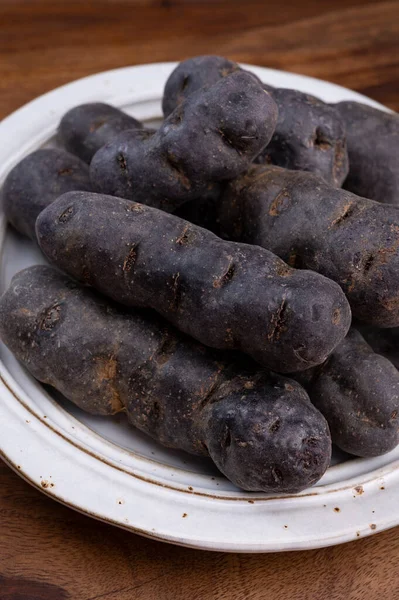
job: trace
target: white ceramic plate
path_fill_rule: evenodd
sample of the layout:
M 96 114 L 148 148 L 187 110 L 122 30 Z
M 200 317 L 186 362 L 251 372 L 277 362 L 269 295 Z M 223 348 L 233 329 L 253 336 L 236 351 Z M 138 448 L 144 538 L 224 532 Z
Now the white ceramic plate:
M 385 456 L 368 460 L 335 455 L 335 463 L 315 487 L 295 496 L 273 496 L 242 492 L 221 476 L 210 461 L 163 448 L 143 434 L 128 426 L 122 417 L 103 418 L 87 415 L 62 398 L 56 399 L 30 376 L 0 343 L 0 450 L 6 462 L 34 486 L 59 501 L 81 512 L 146 536 L 187 546 L 216 550 L 247 552 L 262 552 L 312 548 L 336 544 L 368 535 L 399 524 L 399 448 Z M 175 64 L 165 63 L 125 68 L 98 74 L 59 88 L 31 102 L 0 123 L 0 184 L 9 170 L 28 153 L 43 145 L 50 144 L 60 118 L 71 106 L 88 101 L 105 101 L 117 105 L 141 120 L 154 122 L 161 117 L 161 98 L 164 84 Z M 354 99 L 384 109 L 376 103 L 354 92 L 329 83 L 306 77 L 245 65 L 264 81 L 275 86 L 297 88 L 331 102 Z M 1 291 L 8 285 L 13 274 L 26 266 L 44 261 L 37 248 L 7 227 L 0 211 Z

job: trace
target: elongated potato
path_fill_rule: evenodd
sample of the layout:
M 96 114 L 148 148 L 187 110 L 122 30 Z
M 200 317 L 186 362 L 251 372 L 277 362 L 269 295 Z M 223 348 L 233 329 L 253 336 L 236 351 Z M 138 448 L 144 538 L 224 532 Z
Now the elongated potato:
M 350 302 L 353 314 L 361 320 L 382 327 L 393 327 L 399 325 L 399 212 L 396 207 L 384 205 L 327 185 L 323 180 L 310 173 L 286 170 L 269 166 L 254 166 L 243 176 L 228 185 L 222 199 L 220 211 L 220 223 L 224 234 L 234 240 L 263 246 L 276 254 L 293 266 L 317 271 L 337 282 L 342 288 Z
M 95 191 L 133 200 L 172 212 L 185 202 L 203 197 L 215 184 L 235 177 L 244 171 L 269 141 L 273 133 L 277 118 L 277 108 L 270 95 L 264 91 L 260 82 L 249 73 L 238 71 L 226 77 L 210 88 L 193 94 L 167 118 L 153 136 L 141 141 L 125 132 L 99 150 L 93 158 L 90 167 L 90 175 Z
M 330 427 L 333 442 L 341 449 L 356 456 L 369 457 L 381 455 L 395 448 L 399 442 L 399 372 L 388 359 L 374 352 L 357 330 L 351 329 L 346 338 L 337 347 L 324 364 L 295 376 L 306 388 L 314 405 L 324 414 Z
M 6 217 L 16 230 L 32 239 L 36 239 L 35 230 L 35 222 L 39 213 L 59 196 L 68 191 L 75 190 L 91 191 L 92 187 L 90 180 L 88 166 L 78 158 L 71 154 L 59 149 L 48 148 L 38 150 L 30 154 L 17 164 L 8 175 L 0 192 Z
M 359 195 L 384 203 L 399 204 L 399 115 L 395 113 L 386 113 L 370 106 L 355 102 L 341 102 L 335 105 L 345 123 L 347 134 L 347 142 L 350 166 L 349 173 L 344 185 L 345 188 Z
M 76 192 L 64 195 L 39 215 L 36 226 L 40 246 L 49 259 L 61 269 L 77 279 L 90 284 L 113 299 L 129 306 L 152 308 L 185 332 L 211 347 L 242 350 L 263 364 L 280 372 L 301 370 L 322 362 L 345 335 L 349 327 L 351 316 L 349 306 L 338 285 L 316 273 L 293 270 L 277 257 L 261 248 L 224 241 L 208 231 L 162 211 L 113 197 Z
M 238 486 L 247 490 L 273 492 L 297 492 L 317 481 L 330 463 L 331 441 L 326 420 L 311 404 L 305 391 L 296 382 L 278 375 L 239 366 L 220 353 L 207 349 L 172 328 L 151 314 L 140 312 L 129 312 L 71 281 L 51 267 L 35 266 L 18 273 L 13 279 L 9 289 L 0 300 L 0 332 L 2 340 L 37 379 L 53 386 L 76 404 L 90 413 L 106 415 L 125 410 L 131 423 L 166 446 L 205 456 L 209 454 L 221 471 Z
M 89 163 L 96 152 L 103 146 L 114 138 L 120 133 L 128 129 L 140 129 L 143 127 L 140 122 L 117 108 L 108 104 L 102 103 L 89 103 L 75 106 L 67 112 L 61 120 L 58 131 L 58 140 L 66 150 L 77 156 L 87 163 Z

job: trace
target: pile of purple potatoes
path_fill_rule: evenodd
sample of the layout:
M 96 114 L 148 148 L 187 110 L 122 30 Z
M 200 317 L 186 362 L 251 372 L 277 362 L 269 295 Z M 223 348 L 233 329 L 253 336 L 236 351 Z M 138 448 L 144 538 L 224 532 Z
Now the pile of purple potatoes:
M 165 119 L 155 131 L 117 108 L 103 103 L 82 104 L 65 113 L 58 127 L 57 147 L 40 149 L 25 157 L 8 175 L 1 190 L 2 207 L 11 226 L 36 242 L 52 266 L 35 265 L 16 274 L 0 300 L 0 339 L 37 380 L 52 386 L 86 412 L 99 416 L 125 412 L 130 423 L 165 446 L 210 458 L 224 475 L 242 490 L 294 494 L 318 482 L 330 464 L 332 445 L 356 457 L 374 457 L 392 451 L 399 442 L 399 115 L 354 102 L 328 103 L 299 91 L 272 87 L 227 58 L 203 55 L 180 63 L 166 82 L 162 105 Z

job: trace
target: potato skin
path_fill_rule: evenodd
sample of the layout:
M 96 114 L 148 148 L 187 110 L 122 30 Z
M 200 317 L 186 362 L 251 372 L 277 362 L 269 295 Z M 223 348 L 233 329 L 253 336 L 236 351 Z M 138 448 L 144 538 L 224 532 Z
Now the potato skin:
M 39 216 L 36 227 L 40 246 L 51 261 L 74 278 L 86 282 L 113 299 L 129 306 L 152 308 L 182 330 L 206 345 L 222 349 L 240 349 L 268 367 L 281 372 L 300 370 L 322 362 L 348 331 L 351 317 L 349 306 L 340 288 L 333 282 L 315 273 L 290 269 L 284 262 L 264 249 L 222 240 L 210 232 L 162 211 L 113 197 L 76 192 L 62 196 Z
M 336 187 L 342 186 L 349 170 L 345 125 L 337 110 L 319 99 L 310 95 L 291 89 L 276 88 L 269 91 L 278 106 L 278 120 L 274 134 L 269 144 L 255 161 L 260 164 L 273 164 L 287 169 L 309 171 L 321 177 L 328 183 Z
M 382 355 L 392 362 L 397 369 L 399 369 L 399 327 L 387 329 L 383 329 L 372 326 L 367 326 L 357 321 L 356 327 L 366 341 L 373 349 L 375 353 Z
M 0 193 L 5 215 L 14 228 L 22 234 L 35 240 L 35 222 L 39 213 L 59 196 L 68 191 L 75 190 L 90 191 L 92 188 L 87 165 L 78 158 L 63 150 L 51 148 L 38 150 L 28 155 L 15 166 L 7 176 Z
M 209 191 L 205 193 L 199 198 L 187 202 L 179 207 L 173 214 L 194 224 L 209 230 L 220 237 L 219 206 L 223 188 L 223 184 L 215 184 Z
M 201 197 L 209 191 L 213 184 L 233 178 L 243 172 L 270 140 L 277 120 L 277 109 L 273 100 L 263 89 L 258 79 L 246 72 L 238 71 L 222 79 L 211 88 L 194 93 L 168 117 L 154 135 L 140 143 L 137 139 L 130 139 L 128 131 L 122 134 L 98 151 L 91 162 L 90 175 L 95 191 L 129 199 L 171 212 L 186 202 Z
M 330 427 L 333 442 L 344 451 L 357 456 L 370 457 L 381 455 L 394 449 L 399 444 L 399 373 L 389 360 L 374 352 L 357 330 L 351 329 L 344 341 L 340 343 L 324 364 L 300 375 L 298 379 L 305 386 L 314 405 L 324 414 Z
M 344 185 L 346 189 L 356 194 L 384 203 L 399 204 L 399 114 L 386 113 L 370 106 L 355 102 L 339 102 L 335 107 L 345 122 L 347 134 L 347 142 L 350 166 L 349 173 Z
M 223 78 L 240 69 L 238 64 L 223 57 L 212 55 L 203 55 L 194 57 L 181 62 L 179 64 L 170 75 L 166 83 L 163 96 L 162 105 L 163 111 L 165 118 L 169 116 L 177 106 L 181 104 L 188 96 L 202 88 L 207 88 L 213 85 Z
M 24 270 L 14 277 L 8 290 L 0 299 L 0 333 L 2 340 L 36 378 L 54 387 L 83 409 L 94 414 L 108 415 L 125 410 L 131 423 L 164 445 L 204 456 L 210 455 L 221 470 L 232 482 L 246 490 L 295 493 L 309 486 L 320 478 L 328 466 L 331 453 L 331 439 L 325 419 L 313 406 L 303 388 L 292 380 L 247 366 L 242 367 L 224 354 L 209 350 L 180 333 L 149 313 L 128 311 L 70 280 L 49 266 L 35 266 Z
M 222 230 L 226 236 L 237 241 L 263 246 L 276 254 L 292 266 L 314 270 L 336 281 L 344 291 L 350 303 L 354 316 L 363 321 L 382 327 L 393 327 L 399 325 L 399 279 L 397 275 L 399 267 L 399 212 L 395 206 L 385 206 L 373 201 L 327 185 L 323 180 L 310 173 L 286 170 L 270 166 L 254 166 L 243 176 L 227 185 L 220 207 L 220 219 Z
M 92 158 L 99 149 L 114 138 L 120 133 L 128 129 L 140 129 L 144 126 L 137 120 L 115 107 L 105 103 L 87 103 L 75 107 L 69 110 L 62 118 L 58 129 L 58 141 L 69 152 L 77 156 L 86 163 L 90 164 Z
M 289 169 L 311 171 L 322 177 L 327 183 L 339 187 L 343 184 L 349 170 L 345 125 L 344 120 L 334 106 L 325 103 L 319 99 L 296 90 L 277 88 L 262 83 L 264 90 L 270 94 L 278 107 L 278 119 L 274 133 L 269 144 L 259 155 L 256 160 L 259 164 L 272 164 Z M 165 86 L 163 101 L 164 116 L 167 116 L 188 97 L 194 92 L 202 88 L 208 88 L 230 73 L 241 69 L 239 65 L 219 56 L 199 56 L 181 62 L 172 73 Z

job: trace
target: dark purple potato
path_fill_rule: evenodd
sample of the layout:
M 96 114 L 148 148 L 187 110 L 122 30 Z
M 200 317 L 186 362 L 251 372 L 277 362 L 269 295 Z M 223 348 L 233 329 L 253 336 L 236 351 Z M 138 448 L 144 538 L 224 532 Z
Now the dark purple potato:
M 23 270 L 14 277 L 8 290 L 0 299 L 0 332 L 2 340 L 37 380 L 54 387 L 82 409 L 93 414 L 107 415 L 124 411 L 132 424 L 165 446 L 184 450 L 202 456 L 210 456 L 221 471 L 235 484 L 245 490 L 284 493 L 296 493 L 313 484 L 322 476 L 329 464 L 331 452 L 331 439 L 325 419 L 313 406 L 303 388 L 292 380 L 264 371 L 242 367 L 223 354 L 207 349 L 148 313 L 128 311 L 70 280 L 51 267 L 38 266 Z
M 302 373 L 296 378 L 306 388 L 313 403 L 324 415 L 330 427 L 333 443 L 346 452 L 360 457 L 372 457 L 386 453 L 394 449 L 399 444 L 399 372 L 388 359 L 374 352 L 357 330 L 351 329 L 349 333 L 328 358 L 324 364 Z
M 345 125 L 337 110 L 333 107 L 312 96 L 295 90 L 278 88 L 269 90 L 278 107 L 278 121 L 271 141 L 255 162 L 262 164 L 273 164 L 287 169 L 309 171 L 321 177 L 328 183 L 339 188 L 343 184 L 349 169 Z
M 208 88 L 216 83 L 221 79 L 240 69 L 238 64 L 223 57 L 212 55 L 205 55 L 191 58 L 179 63 L 169 77 L 165 86 L 162 105 L 164 116 L 168 117 L 175 109 L 179 105 L 189 96 L 193 93 L 204 88 Z
M 278 107 L 278 119 L 274 133 L 270 143 L 260 154 L 255 161 L 261 164 L 274 164 L 288 169 L 309 171 L 319 175 L 331 185 L 341 186 L 348 172 L 348 157 L 346 143 L 345 123 L 336 108 L 310 95 L 294 90 L 275 88 L 266 84 L 262 84 L 264 90 L 272 96 Z M 164 91 L 163 104 L 164 115 L 167 116 L 195 91 L 208 88 L 231 73 L 241 69 L 238 64 L 218 56 L 199 56 L 181 62 L 172 73 L 167 81 Z
M 34 240 L 36 239 L 35 230 L 35 222 L 39 213 L 59 196 L 68 191 L 76 190 L 91 191 L 91 186 L 88 166 L 78 158 L 64 150 L 49 148 L 35 151 L 27 156 L 13 168 L 5 180 L 1 193 L 2 203 L 6 217 L 16 230 Z
M 277 117 L 276 105 L 257 79 L 249 73 L 238 71 L 222 79 L 218 83 L 206 90 L 200 90 L 193 94 L 174 111 L 163 123 L 158 131 L 148 139 L 139 140 L 125 132 L 99 150 L 93 158 L 90 169 L 91 180 L 96 191 L 125 198 L 172 212 L 188 201 L 204 197 L 217 183 L 233 178 L 246 171 L 249 165 L 269 141 L 273 133 Z
M 345 188 L 354 193 L 384 203 L 399 204 L 399 115 L 395 113 L 386 113 L 370 106 L 355 102 L 340 102 L 334 106 L 339 113 L 345 124 L 347 133 L 347 142 L 350 167 L 348 176 L 344 184 Z
M 119 134 L 128 129 L 140 129 L 144 126 L 137 120 L 115 107 L 104 103 L 87 103 L 75 107 L 69 110 L 63 117 L 60 123 L 58 131 L 58 139 L 64 148 L 84 161 L 89 164 L 93 156 L 102 146 L 111 141 Z
M 49 259 L 74 278 L 86 282 L 113 299 L 129 306 L 152 308 L 182 330 L 206 345 L 222 349 L 239 349 L 276 371 L 287 372 L 305 369 L 322 362 L 347 333 L 351 318 L 349 306 L 344 295 L 337 284 L 313 272 L 290 269 L 283 261 L 262 248 L 225 241 L 208 231 L 163 211 L 113 197 L 95 194 L 71 193 L 59 198 L 56 203 L 41 213 L 36 225 L 40 246 Z
M 220 205 L 220 222 L 223 234 L 235 241 L 254 244 L 266 248 L 294 267 L 314 270 L 337 282 L 346 294 L 355 317 L 368 323 L 382 327 L 399 326 L 399 212 L 397 208 L 359 197 L 347 191 L 329 186 L 320 178 L 310 173 L 286 170 L 272 166 L 253 166 L 246 174 L 227 185 Z

